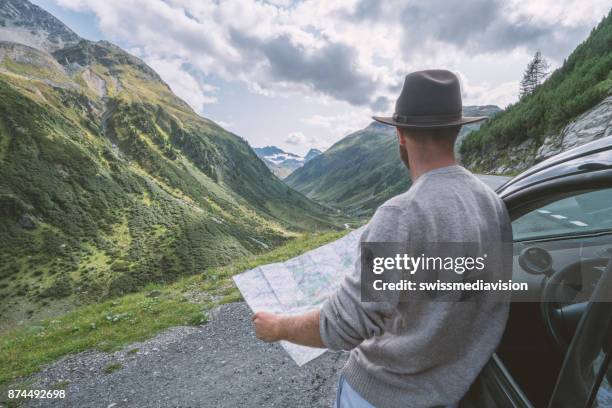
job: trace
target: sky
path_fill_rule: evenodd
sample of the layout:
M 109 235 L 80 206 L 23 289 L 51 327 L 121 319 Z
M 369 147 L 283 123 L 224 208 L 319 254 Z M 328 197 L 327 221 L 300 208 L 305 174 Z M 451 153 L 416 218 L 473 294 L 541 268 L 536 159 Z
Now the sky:
M 275 145 L 289 152 L 304 154 L 311 148 L 325 149 L 349 133 L 367 126 L 373 114 L 391 114 L 406 73 L 427 68 L 444 68 L 455 72 L 461 80 L 464 105 L 496 104 L 502 108 L 517 100 L 520 80 L 525 67 L 536 51 L 541 51 L 554 70 L 609 11 L 609 0 L 333 0 L 215 0 L 205 1 L 169 0 L 32 0 L 38 5 L 55 15 L 78 34 L 90 40 L 109 40 L 141 58 L 157 71 L 167 84 L 198 113 L 246 139 L 254 147 Z

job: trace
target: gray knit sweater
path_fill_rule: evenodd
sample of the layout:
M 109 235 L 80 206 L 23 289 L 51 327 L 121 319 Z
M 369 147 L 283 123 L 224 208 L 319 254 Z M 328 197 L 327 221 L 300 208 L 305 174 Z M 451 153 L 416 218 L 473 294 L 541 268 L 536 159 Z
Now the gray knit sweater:
M 320 333 L 325 346 L 332 350 L 351 350 L 350 356 L 343 370 L 346 380 L 362 397 L 377 407 L 434 407 L 455 404 L 462 398 L 498 345 L 506 323 L 509 308 L 507 303 L 483 300 L 463 302 L 408 302 L 394 303 L 361 301 L 359 260 L 354 272 L 344 280 L 340 288 L 321 308 Z M 512 242 L 511 224 L 504 204 L 494 192 L 463 167 L 456 165 L 432 170 L 420 176 L 408 191 L 389 200 L 378 209 L 361 237 L 361 242 Z M 507 264 L 499 278 L 506 280 L 510 278 L 511 270 Z

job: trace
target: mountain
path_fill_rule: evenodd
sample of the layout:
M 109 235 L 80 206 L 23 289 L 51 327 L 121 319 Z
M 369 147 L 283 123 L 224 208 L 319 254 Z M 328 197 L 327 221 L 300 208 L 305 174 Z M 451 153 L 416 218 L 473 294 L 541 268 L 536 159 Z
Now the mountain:
M 366 128 L 346 136 L 323 153 L 307 163 L 284 180 L 288 185 L 312 199 L 341 210 L 353 216 L 364 217 L 371 215 L 380 204 L 392 197 L 406 190 L 410 185 L 408 172 L 400 159 L 395 128 L 374 122 Z M 501 110 L 495 106 L 464 106 L 464 115 L 479 115 L 492 116 Z M 465 135 L 479 127 L 480 123 L 463 126 L 458 139 L 463 139 Z
M 375 122 L 364 129 L 347 136 L 294 172 L 284 180 L 288 185 L 311 198 L 355 215 L 364 215 L 371 214 L 378 204 L 406 189 L 408 185 L 407 173 L 400 159 L 396 143 L 394 129 Z
M 313 148 L 309 150 L 304 158 L 304 161 L 305 163 L 311 160 L 321 154 L 322 154 L 322 151 Z
M 295 170 L 303 165 L 306 159 L 296 154 L 286 152 L 275 146 L 266 146 L 259 148 L 253 148 L 255 152 L 264 162 L 276 176 L 282 179 L 286 177 Z
M 485 116 L 491 118 L 502 111 L 498 106 L 494 105 L 484 105 L 480 106 L 464 106 L 464 114 L 472 116 Z M 483 123 L 474 124 L 463 126 L 457 138 L 455 145 L 455 153 L 461 158 L 460 147 L 464 139 L 475 130 L 479 129 Z
M 52 52 L 64 47 L 77 44 L 81 40 L 79 36 L 71 30 L 63 23 L 39 7 L 27 1 L 17 0 L 0 0 L 0 38 L 4 41 L 14 42 L 42 50 Z
M 0 317 L 17 320 L 30 313 L 77 302 L 85 302 L 133 290 L 151 281 L 169 281 L 182 274 L 204 273 L 208 267 L 267 250 L 302 231 L 336 227 L 329 210 L 291 189 L 274 176 L 243 139 L 198 115 L 144 62 L 110 43 L 83 40 L 47 12 L 25 1 L 0 0 L 0 179 Z
M 258 157 L 262 157 L 278 155 L 279 154 L 283 155 L 287 155 L 288 154 L 281 149 L 275 146 L 264 146 L 266 147 L 257 148 L 253 148 L 253 149 L 258 156 Z
M 501 174 L 515 174 L 556 153 L 592 140 L 612 134 L 612 10 L 593 30 L 588 38 L 573 51 L 560 68 L 551 74 L 543 84 L 491 120 L 478 131 L 466 137 L 460 149 L 465 164 L 472 169 L 482 172 Z

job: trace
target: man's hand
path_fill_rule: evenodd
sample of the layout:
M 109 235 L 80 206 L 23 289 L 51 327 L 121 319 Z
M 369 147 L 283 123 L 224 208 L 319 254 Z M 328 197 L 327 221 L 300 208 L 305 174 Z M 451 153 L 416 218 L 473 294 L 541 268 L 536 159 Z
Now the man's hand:
M 256 333 L 256 337 L 267 342 L 275 342 L 281 340 L 285 340 L 297 344 L 313 347 L 325 348 L 320 336 L 319 329 L 319 320 L 320 314 L 319 310 L 314 310 L 303 315 L 297 316 L 284 316 L 272 313 L 260 311 L 255 313 L 252 317 Z
M 284 321 L 282 316 L 272 313 L 262 311 L 258 311 L 251 317 L 254 324 L 256 336 L 257 338 L 267 342 L 276 342 L 283 339 L 283 335 L 284 329 L 283 325 Z

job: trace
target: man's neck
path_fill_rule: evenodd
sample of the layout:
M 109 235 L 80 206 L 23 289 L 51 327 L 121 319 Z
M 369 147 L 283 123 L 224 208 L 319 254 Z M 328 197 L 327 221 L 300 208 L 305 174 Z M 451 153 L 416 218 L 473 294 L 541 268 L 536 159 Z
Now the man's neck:
M 457 163 L 453 155 L 443 154 L 439 155 L 433 152 L 429 154 L 423 154 L 423 152 L 416 154 L 410 154 L 409 150 L 410 172 L 411 178 L 413 182 L 421 175 L 435 169 L 450 166 L 458 164 Z

